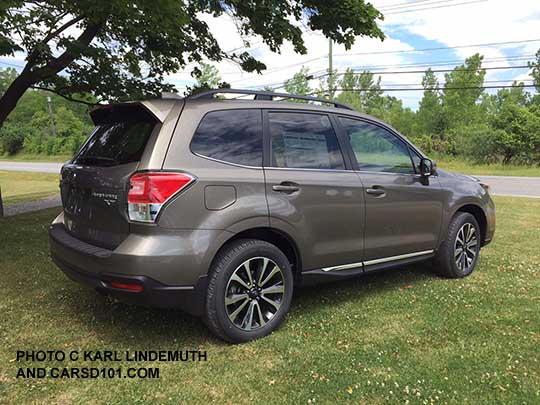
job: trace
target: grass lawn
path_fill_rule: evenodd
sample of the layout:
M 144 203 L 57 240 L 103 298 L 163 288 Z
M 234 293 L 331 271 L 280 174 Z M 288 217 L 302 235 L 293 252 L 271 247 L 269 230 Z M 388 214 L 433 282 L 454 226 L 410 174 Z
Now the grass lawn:
M 14 172 L 0 171 L 0 186 L 2 194 L 2 198 L 5 205 L 28 201 L 32 201 L 36 200 L 59 193 L 59 179 L 58 174 L 48 173 Z
M 493 164 L 489 165 L 485 164 L 481 165 L 473 164 L 466 161 L 454 159 L 436 158 L 437 166 L 442 169 L 454 172 L 473 175 L 490 175 L 511 176 L 540 177 L 540 166 L 525 166 L 511 165 Z
M 39 162 L 55 162 L 62 163 L 68 160 L 72 159 L 73 155 L 39 155 L 19 153 L 21 154 L 9 155 L 5 154 L 0 156 L 0 161 L 11 161 L 24 162 L 28 161 Z
M 483 250 L 477 271 L 465 280 L 449 280 L 432 276 L 427 265 L 397 269 L 302 291 L 296 294 L 290 316 L 281 329 L 265 339 L 234 347 L 214 339 L 199 320 L 173 310 L 144 309 L 111 302 L 67 279 L 48 259 L 46 229 L 58 210 L 50 210 L 3 219 L 0 223 L 0 325 L 0 403 L 42 402 L 55 403 L 101 403 L 208 402 L 245 403 L 265 401 L 269 403 L 338 403 L 348 401 L 356 403 L 540 403 L 540 200 L 497 197 L 498 227 L 495 241 Z M 207 350 L 207 362 L 93 363 L 87 361 L 31 363 L 15 362 L 16 350 L 59 350 Z M 131 367 L 136 366 L 160 367 L 160 379 L 15 379 L 18 367 Z

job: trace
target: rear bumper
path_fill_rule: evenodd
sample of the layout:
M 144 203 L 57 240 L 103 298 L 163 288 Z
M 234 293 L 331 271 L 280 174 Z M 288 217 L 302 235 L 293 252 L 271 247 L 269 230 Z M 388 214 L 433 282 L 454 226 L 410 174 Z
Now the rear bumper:
M 192 232 L 158 235 L 132 235 L 113 251 L 89 244 L 69 235 L 60 217 L 50 226 L 49 234 L 50 255 L 57 266 L 70 278 L 80 283 L 94 288 L 124 302 L 146 306 L 178 308 L 197 316 L 202 315 L 204 310 L 204 302 L 206 294 L 208 265 L 205 261 L 208 253 L 212 251 L 212 247 L 204 245 L 204 241 L 215 241 L 220 238 L 213 238 L 213 231 L 197 231 L 196 235 Z M 142 291 L 131 291 L 112 287 L 111 282 L 141 285 Z
M 206 277 L 201 277 L 196 286 L 168 286 L 158 282 L 146 276 L 126 276 L 121 274 L 109 273 L 92 274 L 76 269 L 71 265 L 67 264 L 58 257 L 51 253 L 51 257 L 55 264 L 71 279 L 81 284 L 91 287 L 104 294 L 108 295 L 128 304 L 165 308 L 179 308 L 186 312 L 199 317 L 203 314 L 206 285 Z M 143 291 L 131 291 L 115 288 L 110 284 L 114 282 L 140 285 Z

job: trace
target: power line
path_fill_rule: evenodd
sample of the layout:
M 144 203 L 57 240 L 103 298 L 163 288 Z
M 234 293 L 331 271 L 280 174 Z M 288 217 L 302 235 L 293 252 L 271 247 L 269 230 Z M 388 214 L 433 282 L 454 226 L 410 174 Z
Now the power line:
M 454 3 L 452 4 L 435 6 L 431 7 L 419 8 L 412 9 L 393 12 L 387 13 L 383 15 L 393 15 L 413 12 L 420 11 L 430 10 L 444 8 L 453 7 L 472 4 L 485 2 L 489 0 L 471 0 L 473 1 L 469 1 L 460 3 Z
M 497 42 L 478 44 L 457 45 L 453 46 L 445 47 L 439 47 L 419 49 L 400 50 L 386 51 L 365 52 L 353 53 L 345 53 L 333 55 L 336 56 L 352 56 L 363 55 L 386 54 L 395 54 L 421 52 L 426 52 L 446 50 L 461 49 L 465 48 L 478 47 L 486 47 L 495 46 L 516 44 L 536 42 L 540 42 L 540 39 L 528 39 L 526 40 Z
M 10 63 L 2 61 L 0 61 L 0 64 L 12 67 L 22 68 L 25 66 Z
M 382 11 L 383 10 L 391 10 L 403 8 L 412 7 L 410 6 L 416 7 L 418 3 L 430 3 L 428 4 L 421 4 L 418 6 L 427 6 L 432 4 L 441 3 L 445 3 L 459 1 L 457 0 L 415 0 L 417 1 L 412 1 L 390 5 L 385 5 L 387 6 L 382 5 L 379 7 L 376 6 L 377 9 Z
M 517 66 L 500 66 L 479 68 L 478 70 L 498 70 L 527 69 L 531 68 L 527 65 L 521 65 Z M 375 72 L 371 71 L 370 73 L 373 73 L 377 75 L 396 74 L 412 74 L 425 73 L 425 70 L 411 70 L 409 71 L 385 71 Z M 453 69 L 432 69 L 432 73 L 446 73 L 458 71 L 476 71 L 469 68 L 455 68 Z M 325 76 L 328 74 L 322 74 L 319 76 L 313 78 L 320 78 Z M 346 72 L 338 72 L 337 75 L 344 75 Z M 353 72 L 357 72 L 358 70 L 353 69 Z
M 387 75 L 410 74 L 416 74 L 425 73 L 426 70 L 407 70 L 403 71 L 369 71 L 369 73 L 373 73 L 373 75 Z M 504 66 L 486 67 L 480 69 L 482 70 L 502 70 L 525 69 L 529 69 L 529 65 L 521 65 L 519 66 Z M 469 72 L 474 70 L 466 68 L 455 68 L 453 69 L 432 69 L 432 73 L 448 73 L 458 71 L 462 71 Z M 260 85 L 259 87 L 273 87 L 280 88 L 284 86 L 287 81 L 283 82 L 277 82 L 269 84 Z M 318 75 L 312 75 L 311 79 L 320 79 L 329 75 L 325 72 Z M 338 72 L 334 74 L 337 76 L 343 76 L 347 72 Z M 361 69 L 359 70 L 353 70 L 353 72 L 364 71 Z
M 494 89 L 517 88 L 531 88 L 537 86 L 533 84 L 524 84 L 519 86 L 509 85 L 481 86 L 474 86 L 452 87 L 444 87 L 439 90 L 449 90 L 473 90 Z M 349 92 L 354 92 L 377 91 L 387 92 L 410 91 L 422 91 L 426 90 L 422 87 L 417 88 L 391 88 L 369 89 L 347 89 L 339 88 L 333 89 L 334 91 Z M 307 95 L 317 94 L 317 92 L 313 92 Z
M 536 42 L 540 42 L 540 38 L 538 39 L 531 39 L 515 41 L 496 42 L 479 44 L 460 45 L 447 47 L 441 47 L 416 49 L 385 51 L 364 52 L 335 54 L 332 56 L 337 57 L 368 55 L 395 54 L 422 52 L 429 52 L 477 47 L 488 47 L 506 45 L 527 43 Z M 285 69 L 297 66 L 304 65 L 327 58 L 329 56 L 325 54 L 318 57 L 288 65 L 273 68 L 265 70 L 265 73 L 256 77 L 258 78 L 263 77 L 268 74 Z M 222 74 L 233 74 L 236 72 L 226 72 Z M 240 79 L 234 82 L 239 82 L 246 79 Z
M 511 83 L 518 82 L 516 83 L 534 82 L 534 80 L 532 79 L 519 80 L 519 81 L 512 79 L 509 79 L 505 80 L 485 80 L 484 83 Z M 391 87 L 400 86 L 421 86 L 421 83 L 404 83 L 394 84 L 386 83 L 388 84 L 383 84 L 383 86 L 393 86 Z M 444 86 L 444 82 L 443 84 L 439 84 L 439 87 Z

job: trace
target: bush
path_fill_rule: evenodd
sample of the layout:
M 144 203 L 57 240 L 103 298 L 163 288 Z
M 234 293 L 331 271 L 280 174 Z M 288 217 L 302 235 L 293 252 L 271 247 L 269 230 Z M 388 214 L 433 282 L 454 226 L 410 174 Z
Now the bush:
M 25 131 L 23 127 L 7 122 L 0 128 L 0 147 L 2 152 L 7 154 L 12 155 L 18 152 L 22 149 L 25 136 Z

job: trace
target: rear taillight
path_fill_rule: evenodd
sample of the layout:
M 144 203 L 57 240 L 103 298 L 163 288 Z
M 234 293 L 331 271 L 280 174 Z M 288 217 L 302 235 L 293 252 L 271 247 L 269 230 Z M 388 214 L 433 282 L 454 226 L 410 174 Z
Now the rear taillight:
M 157 172 L 135 173 L 130 179 L 130 189 L 128 193 L 128 211 L 130 220 L 142 222 L 154 222 L 162 206 L 171 198 L 192 183 L 195 179 L 190 175 L 183 173 Z

